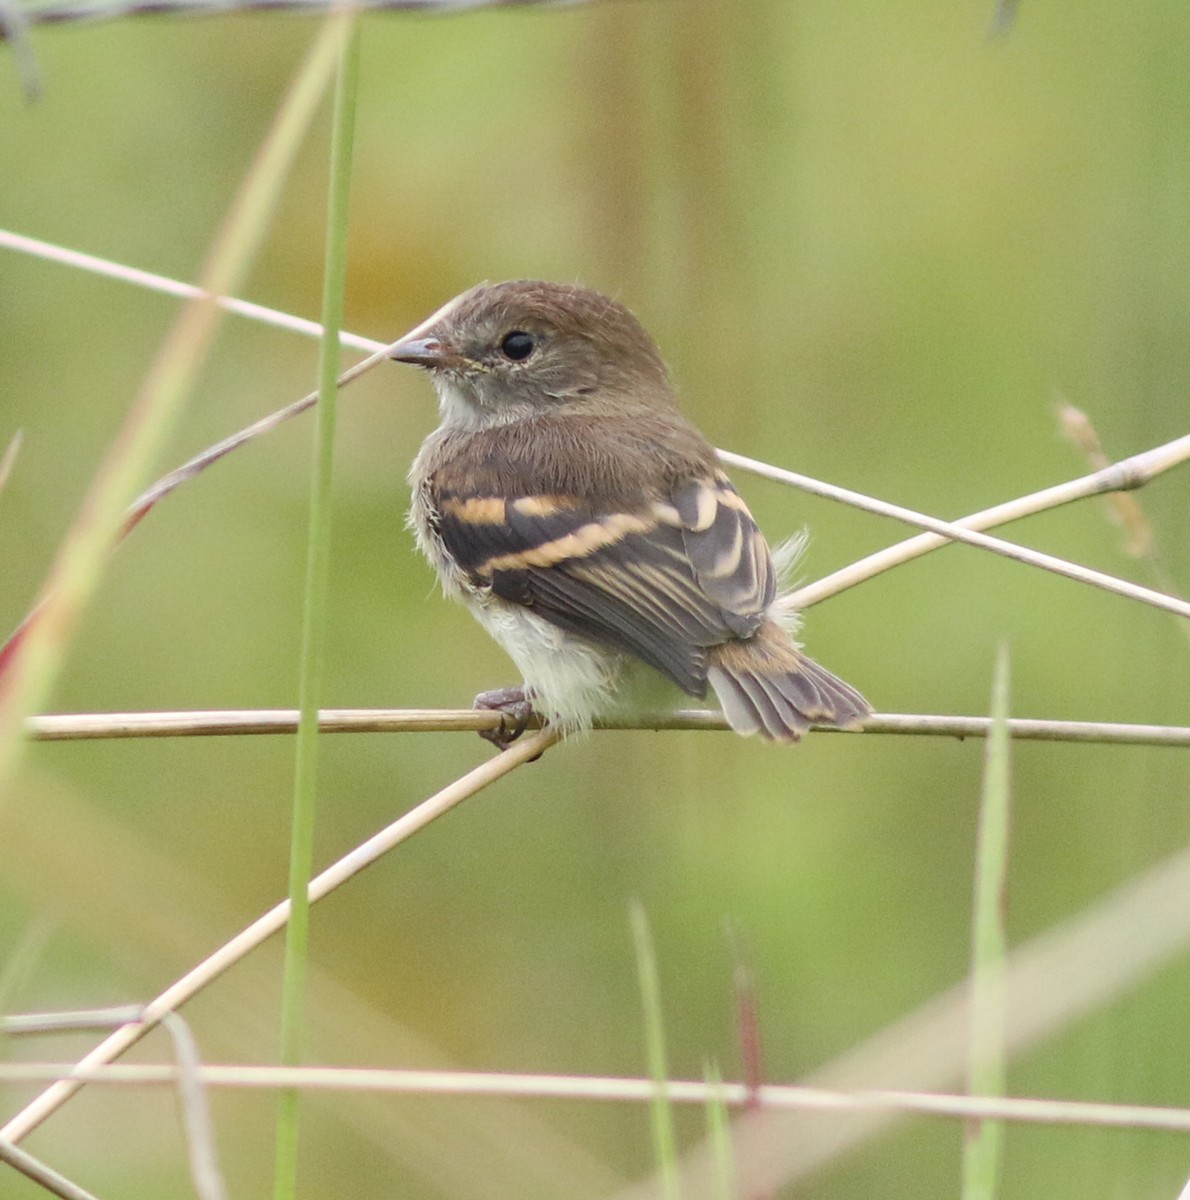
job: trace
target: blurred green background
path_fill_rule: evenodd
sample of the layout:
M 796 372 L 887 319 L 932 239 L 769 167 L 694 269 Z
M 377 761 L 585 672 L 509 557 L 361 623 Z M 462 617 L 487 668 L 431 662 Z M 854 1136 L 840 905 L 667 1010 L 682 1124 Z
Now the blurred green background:
M 1184 435 L 1190 406 L 1190 9 L 1180 0 L 1026 2 L 1014 31 L 991 38 L 991 4 L 854 0 L 624 0 L 566 9 L 365 19 L 346 326 L 388 341 L 472 282 L 520 276 L 581 280 L 629 303 L 660 341 L 688 411 L 718 445 L 943 516 L 958 515 L 1084 472 L 1055 429 L 1059 396 L 1088 410 L 1113 458 Z M 309 1062 L 639 1075 L 645 1069 L 627 905 L 640 898 L 655 928 L 673 1074 L 700 1077 L 708 1060 L 738 1078 L 731 925 L 758 980 L 767 1077 L 792 1082 L 926 1001 L 966 972 L 981 745 L 930 739 L 816 736 L 792 751 L 716 733 L 602 734 L 552 752 L 432 827 L 314 911 Z M 23 1011 L 145 1000 L 274 902 L 286 887 L 293 744 L 287 738 L 37 745 L 0 814 L 0 967 L 23 944 L 32 961 L 9 1005 Z M 274 15 L 35 29 L 45 97 L 24 103 L 10 54 L 0 55 L 0 226 L 190 280 L 315 26 Z M 57 711 L 294 706 L 312 423 L 305 419 L 234 456 L 164 503 L 116 555 L 53 701 Z M 997 643 L 1010 643 L 1016 715 L 1178 724 L 1190 721 L 1190 648 L 1170 616 L 960 546 L 876 579 L 807 614 L 808 649 L 888 712 L 983 713 Z M 177 302 L 0 250 L 0 444 L 22 428 L 25 446 L 0 504 L 0 625 L 11 627 L 27 607 L 173 315 Z M 340 411 L 328 706 L 465 706 L 476 691 L 514 681 L 509 663 L 465 613 L 441 600 L 403 525 L 406 466 L 436 419 L 430 387 L 414 371 L 382 367 L 347 392 Z M 303 1196 L 594 1198 L 651 1168 L 648 1112 L 636 1106 L 328 1097 L 304 1104 Z M 1016 747 L 1010 934 L 1017 943 L 1063 920 L 1189 839 L 1190 759 L 1179 750 L 1027 744 Z M 1183 961 L 1012 1065 L 1012 1093 L 1187 1105 L 1190 965 Z M 104 1197 L 190 1195 L 174 1106 L 162 1092 L 90 1089 L 28 1144 Z M 323 864 L 487 756 L 472 735 L 341 736 L 323 741 L 317 856 Z M 1021 1126 L 1008 1131 L 1004 1196 L 1172 1198 L 1190 1174 L 1190 1142 L 1149 1134 Z M 231 317 L 161 469 L 313 387 L 317 346 Z M 785 1195 L 914 1197 L 956 1194 L 961 1127 L 917 1118 Z M 300 315 L 318 315 L 328 142 L 325 119 L 302 155 L 247 295 Z M 206 1059 L 274 1062 L 280 952 L 269 947 L 186 1009 Z M 808 579 L 903 536 L 899 526 L 737 474 L 737 482 L 774 540 L 809 525 Z M 272 1166 L 272 1095 L 220 1092 L 214 1099 L 220 1154 L 234 1197 L 266 1194 Z M 1149 582 L 1096 501 L 1014 528 L 1029 545 Z M 1190 478 L 1183 470 L 1140 493 L 1175 578 L 1190 587 Z M 70 1037 L 6 1051 L 65 1057 L 90 1043 Z M 701 1136 L 702 1115 L 682 1114 L 684 1145 Z M 7 1173 L 0 1195 L 41 1194 Z M 28 1090 L 4 1090 L 6 1114 Z

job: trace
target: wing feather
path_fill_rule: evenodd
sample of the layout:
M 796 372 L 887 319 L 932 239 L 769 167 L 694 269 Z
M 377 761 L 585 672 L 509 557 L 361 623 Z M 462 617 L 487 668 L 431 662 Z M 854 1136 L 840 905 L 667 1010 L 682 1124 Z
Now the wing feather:
M 720 607 L 733 633 L 738 636 L 749 636 L 757 629 L 776 592 L 776 579 L 768 546 L 745 505 L 724 474 L 717 472 L 713 484 L 692 481 L 679 489 L 674 497 L 674 505 L 682 521 L 684 541 L 694 576 L 710 598 Z M 715 502 L 713 521 L 702 520 L 710 496 Z
M 473 587 L 529 609 L 563 630 L 643 659 L 692 695 L 706 694 L 708 653 L 711 647 L 756 633 L 775 594 L 776 582 L 768 547 L 741 499 L 721 472 L 682 484 L 669 496 L 642 498 L 626 511 L 600 511 L 576 497 L 532 494 L 505 498 L 431 491 L 432 522 L 449 556 Z

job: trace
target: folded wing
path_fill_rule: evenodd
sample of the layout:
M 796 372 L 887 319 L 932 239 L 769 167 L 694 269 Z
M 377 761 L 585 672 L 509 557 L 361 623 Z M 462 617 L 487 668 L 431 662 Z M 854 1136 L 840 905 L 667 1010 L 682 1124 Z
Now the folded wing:
M 566 631 L 635 656 L 663 673 L 691 695 L 704 696 L 707 688 L 708 652 L 715 646 L 756 633 L 775 594 L 775 579 L 768 547 L 740 497 L 722 472 L 681 484 L 669 496 L 645 498 L 627 511 L 598 511 L 572 495 L 527 495 L 510 498 L 443 492 L 433 496 L 434 520 L 447 551 L 472 584 L 507 602 L 521 605 Z

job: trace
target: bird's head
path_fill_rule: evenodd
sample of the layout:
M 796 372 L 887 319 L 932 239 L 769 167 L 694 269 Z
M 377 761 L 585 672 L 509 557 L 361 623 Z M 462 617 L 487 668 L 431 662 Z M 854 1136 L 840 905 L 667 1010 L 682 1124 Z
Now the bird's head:
M 655 344 L 632 313 L 616 301 L 581 286 L 520 280 L 474 287 L 450 301 L 391 348 L 390 358 L 430 370 L 447 424 L 478 428 L 518 421 L 546 411 L 624 411 L 673 403 L 668 374 Z

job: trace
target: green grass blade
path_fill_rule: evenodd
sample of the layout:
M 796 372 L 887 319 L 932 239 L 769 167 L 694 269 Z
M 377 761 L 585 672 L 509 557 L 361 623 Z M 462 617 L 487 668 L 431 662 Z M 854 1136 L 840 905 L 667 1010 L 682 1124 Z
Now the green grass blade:
M 308 967 L 309 885 L 312 870 L 318 759 L 318 705 L 325 663 L 332 511 L 333 452 L 347 251 L 348 209 L 358 81 L 359 38 L 353 14 L 334 17 L 343 31 L 334 103 L 322 314 L 323 333 L 320 350 L 318 419 L 312 476 L 305 596 L 300 661 L 300 716 L 297 736 L 289 886 L 291 912 L 287 930 L 281 1017 L 281 1061 L 284 1066 L 300 1063 Z M 287 1088 L 278 1097 L 274 1185 L 274 1200 L 292 1200 L 297 1191 L 298 1091 Z
M 722 1085 L 722 1077 L 716 1065 L 708 1063 L 703 1071 L 709 1090 L 709 1096 L 705 1107 L 708 1133 L 707 1139 L 714 1167 L 714 1183 L 712 1195 L 717 1200 L 738 1200 L 738 1194 L 735 1184 L 735 1168 L 731 1137 L 730 1111 Z
M 650 1073 L 655 1085 L 655 1092 L 651 1107 L 653 1137 L 659 1175 L 665 1200 L 679 1200 L 678 1162 L 672 1106 L 668 1096 L 668 1072 L 658 968 L 647 916 L 642 905 L 634 900 L 630 912 L 641 994 L 646 1054 Z
M 987 741 L 977 841 L 971 984 L 971 1034 L 969 1072 L 970 1094 L 994 1097 L 1003 1095 L 1006 1082 L 1006 1058 L 1004 1038 L 1004 972 L 1006 949 L 1005 915 L 1009 841 L 1011 770 L 1008 726 L 1010 675 L 1008 648 L 1001 645 L 996 664 L 991 699 L 992 726 Z M 996 1194 L 1003 1136 L 1002 1121 L 970 1121 L 965 1132 L 962 1172 L 962 1200 L 992 1200 Z

